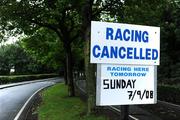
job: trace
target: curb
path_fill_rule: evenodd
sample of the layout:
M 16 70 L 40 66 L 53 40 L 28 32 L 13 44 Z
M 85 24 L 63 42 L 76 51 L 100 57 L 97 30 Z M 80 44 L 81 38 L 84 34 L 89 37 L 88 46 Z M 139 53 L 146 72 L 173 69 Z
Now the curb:
M 20 120 L 27 119 L 26 116 L 27 118 L 26 113 L 28 113 L 24 111 L 28 111 L 24 109 L 26 109 L 30 104 L 33 104 L 31 103 L 37 94 L 45 89 L 54 85 L 55 84 L 53 84 L 48 86 L 42 87 L 39 89 L 28 98 L 28 99 L 19 111 L 15 117 L 14 120 Z M 25 112 L 25 114 L 23 113 Z

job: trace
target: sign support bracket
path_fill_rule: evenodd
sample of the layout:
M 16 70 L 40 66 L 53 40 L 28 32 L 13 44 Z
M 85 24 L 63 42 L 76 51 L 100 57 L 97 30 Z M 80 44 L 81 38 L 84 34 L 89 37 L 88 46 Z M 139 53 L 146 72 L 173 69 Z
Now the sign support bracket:
M 119 120 L 130 120 L 128 119 L 129 117 L 129 105 L 121 105 L 121 119 Z

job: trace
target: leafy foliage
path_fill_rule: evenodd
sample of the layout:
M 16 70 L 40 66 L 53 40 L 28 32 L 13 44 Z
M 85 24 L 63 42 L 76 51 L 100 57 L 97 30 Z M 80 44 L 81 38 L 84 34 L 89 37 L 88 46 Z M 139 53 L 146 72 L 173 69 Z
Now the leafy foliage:
M 180 46 L 179 33 L 179 19 L 180 21 L 179 14 L 179 3 L 175 1 L 159 0 L 153 0 L 149 1 L 145 0 L 135 0 L 131 1 L 129 0 L 125 0 L 123 6 L 120 10 L 124 11 L 123 12 L 123 16 L 117 16 L 118 23 L 119 22 L 121 22 L 133 24 L 137 24 L 155 26 L 159 26 L 161 29 L 161 42 L 160 40 L 161 53 L 160 66 L 158 66 L 158 77 L 162 83 L 162 79 L 166 79 L 170 80 L 180 76 L 179 68 L 180 62 L 180 57 L 178 57 L 180 53 L 179 44 Z
M 20 41 L 19 43 L 7 45 L 1 46 L 0 51 L 0 74 L 3 75 L 10 74 L 10 70 L 13 69 L 15 69 L 15 73 L 13 74 L 25 74 L 36 73 L 40 73 L 45 72 L 43 73 L 53 72 L 54 68 L 53 70 L 52 67 L 48 67 L 47 65 L 39 63 L 38 61 L 34 59 L 32 55 L 28 54 L 22 47 Z
M 55 69 L 59 69 L 65 67 L 65 51 L 62 42 L 60 42 L 58 36 L 52 31 L 47 30 L 49 29 L 40 28 L 39 30 L 34 33 L 34 34 L 23 39 L 22 40 L 22 45 L 25 50 L 30 54 L 31 54 L 33 58 L 40 62 L 42 64 L 44 64 Z M 83 45 L 80 41 L 73 44 L 72 45 L 72 64 L 75 66 L 74 69 L 84 69 L 82 63 L 84 57 L 83 54 Z
M 23 39 L 22 40 L 22 45 L 25 50 L 30 54 L 32 55 L 32 57 L 42 64 L 46 64 L 48 66 L 52 67 L 56 69 L 59 69 L 59 67 L 63 66 L 65 58 L 65 55 L 62 43 L 59 41 L 57 35 L 53 32 L 46 29 L 41 28 L 32 35 L 27 37 Z
M 76 5 L 77 4 L 73 1 L 67 0 L 54 0 L 50 2 L 49 0 L 34 0 L 26 1 L 22 0 L 18 1 L 7 0 L 4 0 L 0 1 L 0 16 L 2 29 L 0 30 L 11 30 L 22 31 L 26 34 L 30 35 L 36 31 L 40 26 L 42 27 L 46 27 L 53 30 L 59 34 L 62 38 L 62 34 L 68 34 L 65 32 L 70 32 L 74 29 L 78 28 L 75 23 L 76 21 L 78 24 L 78 15 L 76 11 L 74 10 Z M 15 28 L 17 29 L 12 29 Z
M 47 0 L 30 0 L 26 1 L 22 0 L 14 1 L 10 0 L 6 1 L 4 0 L 0 2 L 0 14 L 0 18 L 2 22 L 0 24 L 2 24 L 3 28 L 8 28 L 6 29 L 10 30 L 8 26 L 9 22 L 14 28 L 18 28 L 19 29 L 14 29 L 12 30 L 19 31 L 17 30 L 22 31 L 27 35 L 31 35 L 41 28 L 42 27 L 47 28 L 50 30 L 54 31 L 57 35 L 59 39 L 63 44 L 64 50 L 65 48 L 66 58 L 66 64 L 65 62 L 67 69 L 67 77 L 69 81 L 69 85 L 72 96 L 74 95 L 73 90 L 73 83 L 72 66 L 72 62 L 71 45 L 72 41 L 76 39 L 78 36 L 80 30 L 79 23 L 79 15 L 77 11 L 76 10 L 77 6 L 76 2 L 81 2 L 81 0 L 75 1 L 76 0 L 69 1 L 71 0 L 55 0 L 51 1 Z M 2 31 L 5 29 L 1 29 Z
M 17 69 L 16 70 L 16 72 L 21 72 L 17 70 L 20 69 L 17 67 L 21 67 L 21 70 L 22 72 L 25 66 L 23 65 L 28 64 L 29 59 L 27 55 L 22 48 L 19 48 L 21 47 L 17 44 L 13 44 L 15 45 L 7 45 L 1 46 L 0 53 L 0 59 L 1 57 L 0 62 L 1 62 L 0 67 L 0 74 L 8 74 L 10 73 L 10 69 L 13 68 Z

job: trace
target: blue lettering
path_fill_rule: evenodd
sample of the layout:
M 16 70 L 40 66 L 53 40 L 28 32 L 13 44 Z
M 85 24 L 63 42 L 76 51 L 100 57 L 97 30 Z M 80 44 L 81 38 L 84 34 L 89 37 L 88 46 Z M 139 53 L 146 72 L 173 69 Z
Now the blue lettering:
M 127 49 L 127 59 L 133 59 L 132 55 L 133 51 L 132 53 L 133 48 L 129 47 Z
M 144 57 L 143 56 L 143 51 L 141 47 L 140 50 L 140 59 L 142 59 L 142 60 L 146 58 Z
M 122 56 L 122 51 L 126 52 L 125 51 L 127 50 L 123 47 L 120 47 L 119 50 L 119 57 L 122 59 L 124 59 L 126 55 L 125 52 Z
M 130 37 L 130 31 L 127 29 L 125 29 L 123 35 L 125 41 L 129 41 Z
M 118 47 L 113 47 L 111 46 L 110 52 L 111 50 L 110 57 L 111 58 L 117 58 L 118 53 L 117 55 L 117 53 Z
M 130 31 L 132 32 L 131 35 L 131 41 L 134 41 L 134 30 Z
M 132 59 L 136 60 L 134 59 L 145 60 L 157 60 L 159 56 L 158 50 L 157 49 L 145 48 L 140 48 L 126 47 L 128 48 L 124 47 L 112 46 L 107 47 L 109 46 L 102 46 L 102 48 L 98 45 L 94 45 L 92 51 L 93 56 L 96 58 L 111 58 L 128 59 Z M 113 70 L 109 68 L 111 67 L 107 67 L 108 70 Z
M 152 49 L 152 60 L 156 60 L 158 57 L 158 53 L 157 49 Z
M 137 55 L 137 48 L 134 48 L 134 59 L 139 59 L 139 57 Z
M 96 59 L 97 58 L 100 56 L 100 52 L 99 54 L 96 50 L 99 50 L 97 51 L 101 50 L 100 47 L 101 46 L 95 45 L 93 48 L 93 55 Z
M 147 60 L 151 60 L 151 56 L 150 58 L 151 52 L 150 54 L 151 50 L 152 49 L 147 48 L 146 51 L 146 58 Z
M 107 71 L 111 71 L 111 67 L 107 67 Z
M 148 32 L 146 31 L 145 30 L 142 34 L 142 39 L 144 43 L 145 41 L 145 43 L 149 41 Z
M 115 35 L 115 40 L 119 39 L 122 40 L 122 36 L 121 29 L 117 29 L 116 36 Z
M 141 72 L 142 76 L 146 76 L 146 73 L 142 73 Z
M 109 55 L 107 46 L 104 46 L 102 51 L 101 58 L 105 57 L 109 58 Z
M 112 67 L 112 71 L 116 71 L 116 68 L 114 67 Z
M 137 31 L 136 29 L 135 34 L 135 42 L 139 41 L 140 43 L 141 41 L 141 31 Z
M 109 40 L 109 37 L 112 41 L 113 39 L 113 29 L 111 28 L 106 28 L 106 39 Z
M 106 30 L 106 40 L 119 40 L 123 41 L 121 40 L 127 41 L 131 40 L 133 42 L 141 42 L 148 43 L 149 41 L 149 35 L 148 31 L 135 30 L 131 30 L 127 29 L 122 30 L 119 28 L 118 27 L 115 31 L 113 28 L 107 27 Z

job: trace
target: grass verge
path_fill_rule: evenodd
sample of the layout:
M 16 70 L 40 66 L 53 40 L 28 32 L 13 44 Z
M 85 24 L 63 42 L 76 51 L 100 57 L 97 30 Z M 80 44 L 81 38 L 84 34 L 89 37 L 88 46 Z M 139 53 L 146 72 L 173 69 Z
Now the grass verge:
M 43 95 L 43 101 L 38 110 L 40 120 L 109 120 L 103 116 L 89 115 L 88 116 L 83 114 L 85 112 L 86 106 L 85 108 L 85 103 L 81 101 L 78 97 L 68 97 L 67 88 L 64 84 L 60 83 L 46 90 L 42 93 Z

